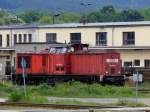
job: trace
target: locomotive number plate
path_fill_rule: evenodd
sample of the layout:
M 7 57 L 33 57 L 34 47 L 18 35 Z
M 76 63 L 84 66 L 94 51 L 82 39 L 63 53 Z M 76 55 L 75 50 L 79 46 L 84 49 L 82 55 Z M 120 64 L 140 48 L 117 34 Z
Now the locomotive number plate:
M 109 63 L 118 63 L 120 61 L 117 59 L 107 59 L 106 62 Z

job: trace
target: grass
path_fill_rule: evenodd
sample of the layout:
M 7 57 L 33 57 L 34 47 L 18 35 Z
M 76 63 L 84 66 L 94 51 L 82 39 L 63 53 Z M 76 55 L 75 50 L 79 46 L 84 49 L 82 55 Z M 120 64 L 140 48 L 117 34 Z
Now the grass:
M 63 97 L 83 97 L 81 98 L 88 97 L 100 97 L 98 98 L 104 97 L 102 98 L 107 97 L 130 97 L 134 95 L 134 93 L 130 88 L 125 86 L 125 87 L 108 86 L 102 86 L 98 84 L 85 84 L 78 82 L 75 82 L 71 83 L 67 83 L 59 84 L 53 87 L 48 86 L 44 84 L 36 87 L 37 88 L 33 87 L 29 87 L 29 90 L 32 91 L 38 91 L 36 92 L 40 95 L 52 96 Z
M 48 101 L 46 97 L 48 96 L 63 97 L 70 97 L 89 98 L 124 98 L 135 97 L 135 91 L 132 90 L 134 89 L 128 86 L 122 86 L 124 87 L 105 85 L 107 86 L 102 86 L 99 84 L 86 84 L 78 82 L 71 82 L 69 83 L 58 84 L 53 87 L 52 87 L 48 85 L 44 84 L 37 86 L 27 86 L 27 97 L 24 97 L 23 87 L 21 86 L 11 85 L 13 84 L 9 83 L 0 84 L 0 97 L 8 97 L 9 101 L 13 101 L 16 102 L 20 101 L 27 102 L 46 103 L 48 102 Z M 139 93 L 139 97 L 150 97 L 150 94 L 143 93 Z M 141 84 L 140 87 L 146 87 L 150 85 L 147 83 L 144 84 Z M 57 103 L 59 103 L 58 101 Z M 78 101 L 77 103 L 79 103 Z

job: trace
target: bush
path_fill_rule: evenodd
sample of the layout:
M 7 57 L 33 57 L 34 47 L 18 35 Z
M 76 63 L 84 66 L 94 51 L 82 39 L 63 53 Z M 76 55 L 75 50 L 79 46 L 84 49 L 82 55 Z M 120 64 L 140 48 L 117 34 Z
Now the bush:
M 12 93 L 11 93 L 9 97 L 8 96 L 8 101 L 15 102 L 23 101 L 24 97 L 22 92 L 16 91 Z
M 48 103 L 48 99 L 46 97 L 42 96 L 29 96 L 31 97 L 27 100 L 30 102 L 35 103 Z

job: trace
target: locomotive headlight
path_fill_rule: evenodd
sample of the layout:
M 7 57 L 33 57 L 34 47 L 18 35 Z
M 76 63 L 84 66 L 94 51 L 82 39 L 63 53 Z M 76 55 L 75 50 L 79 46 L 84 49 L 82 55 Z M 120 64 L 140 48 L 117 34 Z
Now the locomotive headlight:
M 108 74 L 108 71 L 104 72 L 107 74 Z
M 122 72 L 118 71 L 118 75 L 119 74 Z

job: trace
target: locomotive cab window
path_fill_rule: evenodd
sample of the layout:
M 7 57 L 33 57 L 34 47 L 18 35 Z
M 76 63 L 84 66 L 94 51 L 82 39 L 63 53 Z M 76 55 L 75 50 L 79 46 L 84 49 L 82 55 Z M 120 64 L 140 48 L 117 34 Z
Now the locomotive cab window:
M 22 68 L 21 61 L 22 63 L 22 58 L 24 58 L 26 62 L 26 68 L 30 68 L 31 64 L 31 57 L 29 56 L 22 56 L 24 57 L 20 56 L 18 58 L 18 68 Z

